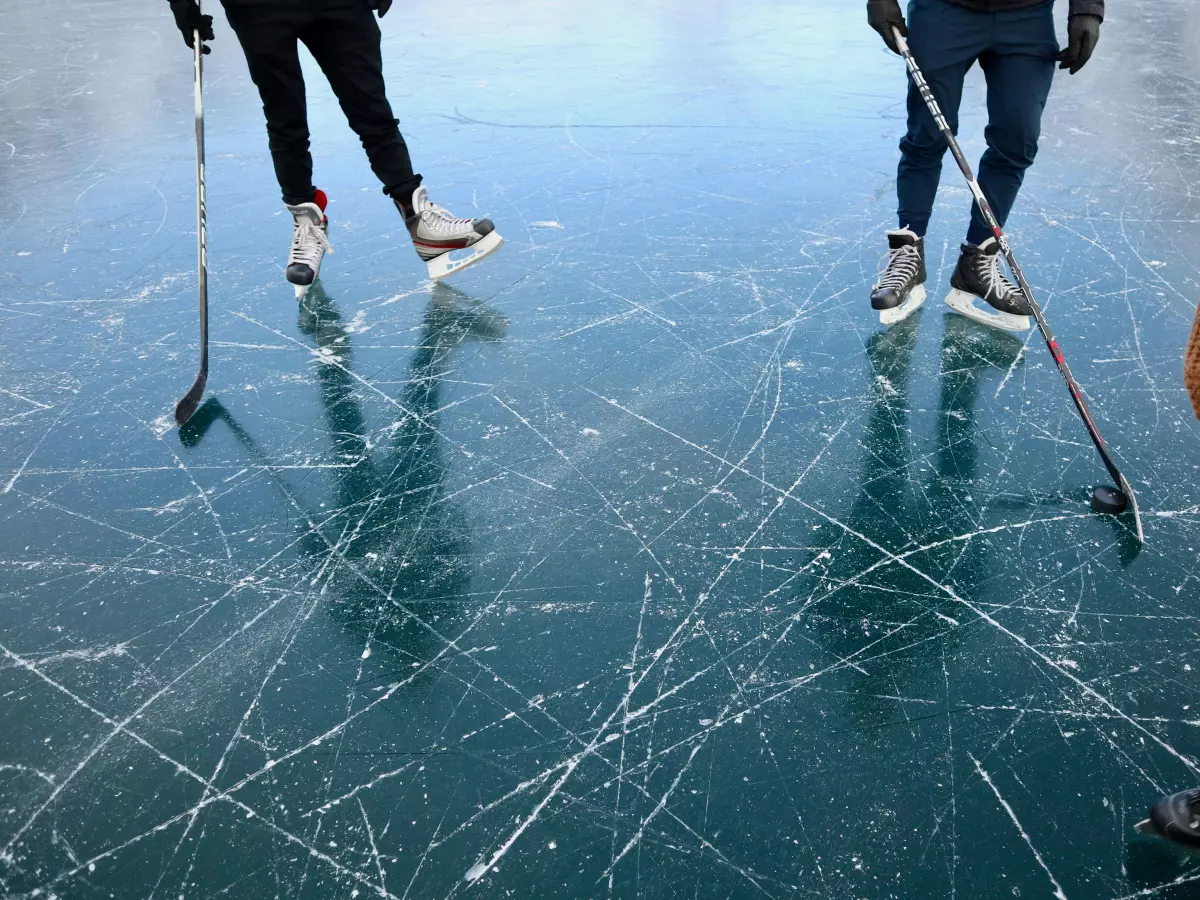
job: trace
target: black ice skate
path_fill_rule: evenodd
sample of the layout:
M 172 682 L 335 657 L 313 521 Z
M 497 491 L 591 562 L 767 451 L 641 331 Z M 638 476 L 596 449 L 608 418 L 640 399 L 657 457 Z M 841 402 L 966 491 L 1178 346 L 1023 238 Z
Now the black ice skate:
M 315 201 L 296 205 L 285 204 L 294 219 L 294 234 L 285 275 L 288 281 L 294 285 L 297 298 L 301 298 L 318 277 L 323 256 L 332 250 L 327 238 L 328 219 L 324 212 L 327 201 L 323 191 L 317 190 Z
M 945 301 L 954 311 L 982 324 L 1012 332 L 1029 331 L 1032 309 L 1022 291 L 1001 274 L 1000 267 L 999 244 L 995 238 L 990 238 L 977 246 L 966 243 L 962 244 L 960 258 L 951 279 L 952 290 Z M 986 307 L 977 301 L 985 301 Z
M 924 241 L 908 228 L 888 232 L 889 251 L 883 271 L 871 294 L 872 309 L 878 310 L 881 324 L 891 326 L 907 318 L 923 304 L 926 296 L 925 283 L 927 276 L 924 254 Z
M 1152 807 L 1149 818 L 1137 824 L 1135 828 L 1140 833 L 1154 835 L 1194 849 L 1200 849 L 1200 789 L 1192 789 L 1162 798 Z

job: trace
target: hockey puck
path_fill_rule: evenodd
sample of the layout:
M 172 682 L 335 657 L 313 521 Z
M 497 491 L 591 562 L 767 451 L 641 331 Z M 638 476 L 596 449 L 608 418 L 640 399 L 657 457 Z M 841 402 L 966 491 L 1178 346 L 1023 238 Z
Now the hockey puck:
M 1091 507 L 1096 513 L 1116 515 L 1125 511 L 1128 501 L 1124 493 L 1115 487 L 1105 486 L 1100 486 L 1094 489 L 1091 500 Z

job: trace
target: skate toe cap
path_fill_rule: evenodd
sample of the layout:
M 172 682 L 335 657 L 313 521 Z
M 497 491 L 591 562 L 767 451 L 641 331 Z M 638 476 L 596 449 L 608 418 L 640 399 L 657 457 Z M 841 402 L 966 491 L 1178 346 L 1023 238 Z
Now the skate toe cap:
M 901 304 L 901 298 L 899 292 L 892 288 L 884 288 L 874 291 L 871 295 L 871 304 L 873 309 L 878 310 L 885 310 L 894 308 Z
M 291 284 L 304 286 L 311 285 L 315 279 L 315 274 L 310 266 L 304 264 L 294 263 L 287 266 L 285 276 Z
M 1150 811 L 1150 818 L 1154 827 L 1162 836 L 1179 843 L 1200 848 L 1200 830 L 1195 827 L 1196 819 L 1192 816 L 1189 801 L 1193 792 L 1188 791 L 1166 797 L 1158 801 Z
M 494 225 L 490 219 L 485 218 L 474 221 L 474 230 L 480 237 L 484 237 L 492 233 L 495 229 Z

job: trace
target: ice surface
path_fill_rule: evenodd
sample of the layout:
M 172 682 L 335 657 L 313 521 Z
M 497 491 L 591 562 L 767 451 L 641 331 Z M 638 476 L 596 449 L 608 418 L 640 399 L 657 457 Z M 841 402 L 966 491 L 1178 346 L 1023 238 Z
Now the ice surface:
M 1200 693 L 1197 678 L 1200 435 L 1181 386 L 1181 356 L 1200 288 L 1200 8 L 1191 0 L 1114 1 L 1093 63 L 1054 84 L 1041 153 L 1010 226 L 1015 247 L 1146 515 L 1148 545 L 1138 553 L 1127 523 L 1092 515 L 1087 497 L 1105 475 L 1039 338 L 998 334 L 946 314 L 941 302 L 970 200 L 950 166 L 930 237 L 931 302 L 902 326 L 882 332 L 867 300 L 894 208 L 893 182 L 903 111 L 904 69 L 845 0 L 397 3 L 383 24 L 391 97 L 433 198 L 459 215 L 492 215 L 507 246 L 449 286 L 431 287 L 326 86 L 315 76 L 309 94 L 319 181 L 330 197 L 332 255 L 319 286 L 298 305 L 281 274 L 291 230 L 275 191 L 257 97 L 221 12 L 207 74 L 213 398 L 182 434 L 168 416 L 196 369 L 190 59 L 161 1 L 85 0 L 54 8 L 10 3 L 0 24 L 0 766 L 0 896 L 51 898 L 368 897 L 1185 898 L 1200 893 L 1200 871 L 1130 837 L 1157 796 L 1200 782 Z M 983 89 L 976 72 L 965 97 L 962 134 L 972 159 L 982 151 Z

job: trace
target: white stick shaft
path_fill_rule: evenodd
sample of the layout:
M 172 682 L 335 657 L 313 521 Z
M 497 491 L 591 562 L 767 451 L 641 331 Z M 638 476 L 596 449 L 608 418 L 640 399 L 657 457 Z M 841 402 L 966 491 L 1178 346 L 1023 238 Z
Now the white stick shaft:
M 203 58 L 201 37 L 198 29 L 193 31 L 194 59 L 194 95 L 195 117 L 197 204 L 197 243 L 198 283 L 202 365 L 206 364 L 208 351 L 207 264 L 206 192 L 204 116 L 203 103 Z

